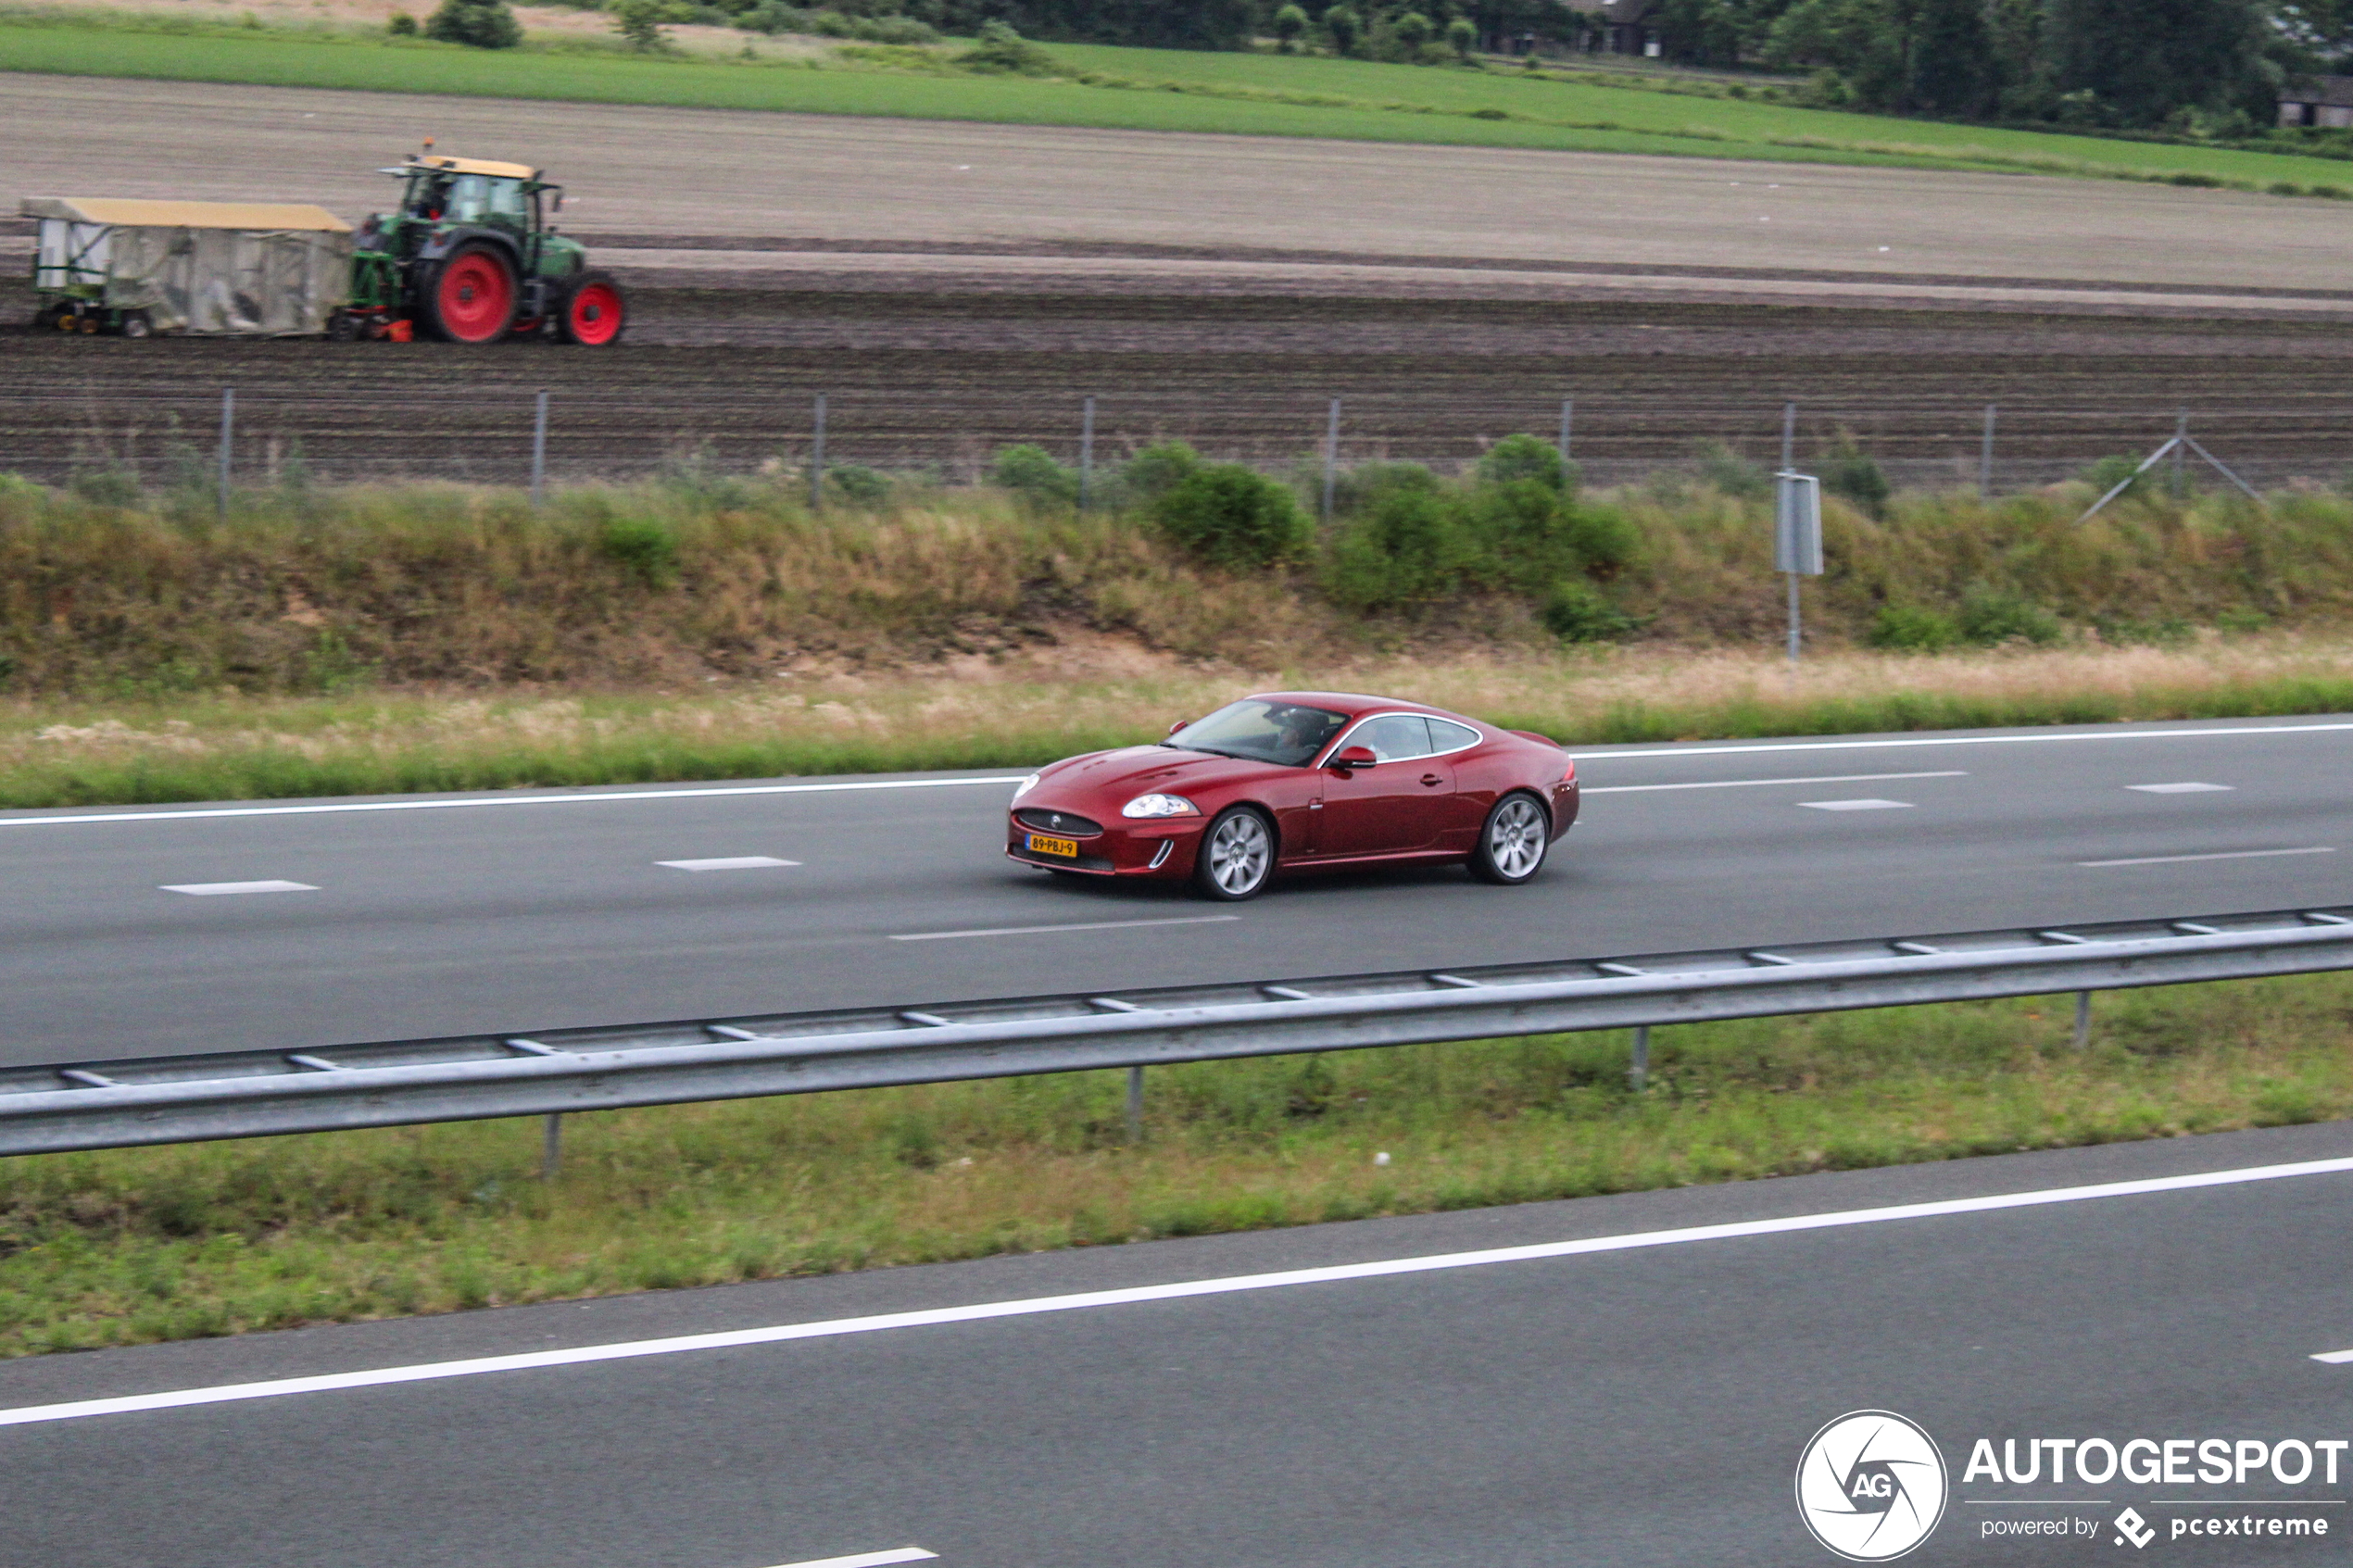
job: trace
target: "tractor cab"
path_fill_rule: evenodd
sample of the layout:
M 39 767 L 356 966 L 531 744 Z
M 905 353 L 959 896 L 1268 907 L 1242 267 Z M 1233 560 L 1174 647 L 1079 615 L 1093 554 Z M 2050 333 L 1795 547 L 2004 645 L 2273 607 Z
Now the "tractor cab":
M 359 232 L 346 336 L 406 336 L 409 324 L 447 342 L 486 343 L 505 337 L 554 334 L 574 343 L 604 345 L 619 337 L 624 307 L 611 279 L 587 270 L 585 247 L 557 233 L 549 220 L 561 206 L 561 190 L 528 166 L 436 155 L 428 149 L 380 172 L 402 181 L 401 199 L 394 211 L 371 215 Z

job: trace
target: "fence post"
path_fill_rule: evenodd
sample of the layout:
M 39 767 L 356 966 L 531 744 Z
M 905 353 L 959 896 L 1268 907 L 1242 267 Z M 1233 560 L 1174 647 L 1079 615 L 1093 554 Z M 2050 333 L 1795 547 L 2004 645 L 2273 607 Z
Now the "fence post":
M 1650 1025 L 1637 1025 L 1634 1032 L 1629 1074 L 1629 1086 L 1636 1092 L 1642 1092 L 1646 1086 L 1648 1061 Z
M 1327 526 L 1332 521 L 1335 500 L 1337 448 L 1340 417 L 1341 400 L 1335 396 L 1329 403 L 1324 469 L 1321 511 L 1323 521 Z
M 1573 400 L 1565 399 L 1562 406 L 1560 427 L 1559 452 L 1565 462 L 1570 458 L 1573 413 Z
M 559 1171 L 560 1157 L 561 1113 L 547 1113 L 544 1119 L 542 1157 L 540 1173 L 542 1180 L 552 1179 Z
M 822 488 L 824 475 L 827 402 L 826 395 L 821 393 L 815 395 L 812 452 L 810 469 L 810 504 L 813 513 L 822 509 Z
M 2184 495 L 2186 489 L 2186 462 L 2189 423 L 2186 409 L 2179 411 L 2173 453 L 2172 492 L 2177 503 Z
M 1083 512 L 1088 508 L 1090 500 L 1096 398 L 1088 395 L 1083 403 L 1078 501 L 1078 509 Z
M 220 430 L 217 484 L 217 516 L 224 521 L 227 514 L 232 476 L 232 461 L 233 421 L 233 389 L 224 388 Z
M 1126 1108 L 1126 1127 L 1127 1142 L 1132 1145 L 1141 1142 L 1143 1130 L 1143 1108 L 1144 1069 L 1140 1066 L 1131 1066 L 1127 1071 Z
M 535 510 L 540 509 L 544 503 L 546 455 L 549 404 L 549 393 L 543 389 L 536 394 L 532 458 L 531 505 Z
M 2087 1047 L 2090 1035 L 2092 993 L 2086 990 L 2077 993 L 2073 1041 L 2074 1049 L 2082 1050 Z
M 1982 500 L 1990 500 L 1993 487 L 1993 475 L 1997 405 L 1988 405 L 1985 409 L 1981 464 L 1980 488 Z

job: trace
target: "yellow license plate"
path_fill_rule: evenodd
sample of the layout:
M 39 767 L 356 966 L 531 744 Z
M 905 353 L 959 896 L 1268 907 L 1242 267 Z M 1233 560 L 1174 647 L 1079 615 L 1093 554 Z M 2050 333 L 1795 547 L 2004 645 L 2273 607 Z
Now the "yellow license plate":
M 1079 852 L 1077 842 L 1071 839 L 1032 834 L 1027 836 L 1027 848 L 1033 853 L 1058 856 L 1076 859 Z

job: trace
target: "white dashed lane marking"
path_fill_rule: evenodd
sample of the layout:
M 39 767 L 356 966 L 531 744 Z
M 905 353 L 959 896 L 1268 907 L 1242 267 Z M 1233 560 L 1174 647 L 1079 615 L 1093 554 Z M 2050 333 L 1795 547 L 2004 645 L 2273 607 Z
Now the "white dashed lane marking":
M 1233 922 L 1242 918 L 1235 915 L 1207 915 L 1190 917 L 949 931 L 929 933 L 892 935 L 889 939 L 897 941 L 921 941 L 1049 934 L 1062 932 L 1081 932 Z
M 247 881 L 161 885 L 159 890 L 200 897 L 318 891 L 316 885 L 283 880 Z
M 2185 794 L 2232 791 L 2235 786 L 2199 782 L 2179 782 L 2124 786 L 2133 791 L 2160 795 Z
M 1586 787 L 1580 792 L 1587 796 L 1596 795 L 1729 788 L 1811 785 L 1828 783 L 1868 782 L 1969 776 L 1965 771 L 1932 771 L 1723 781 Z
M 2117 859 L 2077 862 L 2077 866 L 2093 868 L 2121 867 L 2255 858 L 2313 855 L 2334 852 L 2334 847 L 2294 847 Z
M 1804 808 L 1830 811 L 1848 811 L 1914 809 L 1912 803 L 1882 798 L 1857 798 L 1854 799 L 1805 802 L 1798 803 Z
M 900 1549 L 779 1565 L 779 1568 L 887 1568 L 891 1565 L 937 1560 L 937 1554 L 917 1547 Z
M 788 867 L 799 866 L 801 862 L 764 856 L 734 857 L 666 860 L 655 863 L 661 866 L 693 872 Z

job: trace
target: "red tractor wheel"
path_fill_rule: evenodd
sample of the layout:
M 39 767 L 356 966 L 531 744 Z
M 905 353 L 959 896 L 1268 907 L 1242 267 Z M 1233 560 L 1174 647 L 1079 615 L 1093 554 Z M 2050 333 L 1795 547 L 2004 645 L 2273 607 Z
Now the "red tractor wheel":
M 621 289 L 608 274 L 593 271 L 583 274 L 567 291 L 558 316 L 558 331 L 565 343 L 581 345 L 602 346 L 619 341 L 626 322 L 626 307 Z
M 506 336 L 514 320 L 520 299 L 513 269 L 503 253 L 490 245 L 476 243 L 461 246 L 426 279 L 422 300 L 422 315 L 433 334 L 447 342 L 473 345 L 493 343 Z

